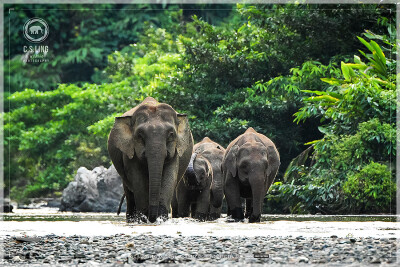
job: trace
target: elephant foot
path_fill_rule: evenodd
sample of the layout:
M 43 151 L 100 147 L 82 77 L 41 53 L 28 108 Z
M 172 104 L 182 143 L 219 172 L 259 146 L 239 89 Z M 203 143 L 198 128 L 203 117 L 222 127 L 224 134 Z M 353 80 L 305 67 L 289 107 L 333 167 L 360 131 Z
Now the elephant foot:
M 243 220 L 244 218 L 243 211 L 241 207 L 236 207 L 238 208 L 234 208 L 232 211 L 232 218 L 234 219 Z
M 220 218 L 220 214 L 216 213 L 211 213 L 209 216 L 209 220 L 215 220 Z
M 159 217 L 162 221 L 166 221 L 168 218 L 168 211 L 166 207 L 162 205 L 158 205 L 160 206 L 150 206 L 150 208 L 148 220 L 149 222 L 154 223 Z M 157 213 L 153 211 L 157 210 Z M 155 215 L 156 214 L 158 215 Z
M 150 206 L 149 209 L 149 214 L 148 218 L 149 222 L 154 223 L 156 220 L 158 216 L 158 214 L 159 206 Z
M 232 211 L 228 208 L 227 212 L 227 216 L 231 216 L 232 215 Z
M 168 220 L 168 211 L 166 207 L 162 205 L 159 205 L 158 214 L 159 218 L 160 218 L 164 221 Z
M 172 218 L 178 218 L 179 216 L 178 217 L 179 213 L 178 215 L 178 210 L 176 209 L 172 209 Z
M 261 214 L 257 215 L 256 216 L 252 214 L 249 219 L 249 223 L 251 223 L 260 222 L 261 216 Z
M 196 213 L 195 217 L 194 218 L 200 221 L 206 221 L 207 219 L 207 214 L 203 213 Z
M 126 222 L 129 223 L 134 223 L 135 221 L 135 215 L 133 214 L 128 214 L 127 212 L 126 217 Z
M 226 221 L 228 223 L 243 222 L 244 220 L 243 219 L 241 220 L 239 219 L 227 218 Z
M 147 222 L 147 218 L 143 213 L 137 212 L 138 213 L 128 214 L 126 215 L 126 219 L 127 223 L 145 223 Z
M 231 213 L 231 218 L 228 219 L 227 222 L 240 222 L 244 220 L 244 218 L 243 211 L 241 207 L 238 207 L 231 210 L 230 209 Z

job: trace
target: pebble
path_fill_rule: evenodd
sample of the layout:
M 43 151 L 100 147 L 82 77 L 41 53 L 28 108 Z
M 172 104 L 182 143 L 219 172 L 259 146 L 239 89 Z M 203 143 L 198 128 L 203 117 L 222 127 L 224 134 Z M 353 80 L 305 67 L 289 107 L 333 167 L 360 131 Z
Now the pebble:
M 127 242 L 125 246 L 127 247 L 125 248 L 134 248 L 134 243 L 133 242 L 129 242 L 128 243 Z
M 158 245 L 156 245 L 155 247 L 154 245 L 154 250 L 156 253 L 160 253 L 164 251 L 163 250 L 162 246 Z
M 0 260 L 0 265 L 14 264 L 32 266 L 40 266 L 46 263 L 52 265 L 70 265 L 85 264 L 85 266 L 102 266 L 102 264 L 117 266 L 126 264 L 130 265 L 140 263 L 148 265 L 163 264 L 218 265 L 231 266 L 279 264 L 298 264 L 355 265 L 378 264 L 383 266 L 396 265 L 396 260 L 397 240 L 393 238 L 386 238 L 358 237 L 352 242 L 353 237 L 306 237 L 302 236 L 286 237 L 231 237 L 227 238 L 195 236 L 155 236 L 147 234 L 141 235 L 120 235 L 109 236 L 75 236 L 63 237 L 52 235 L 29 239 L 31 242 L 15 242 L 16 237 L 8 236 L 4 237 L 4 258 Z
M 15 262 L 20 262 L 21 260 L 22 259 L 18 256 L 16 256 L 12 258 L 12 261 Z
M 297 261 L 300 263 L 308 263 L 309 259 L 308 258 L 304 256 L 301 256 L 297 258 Z
M 274 257 L 271 259 L 275 262 L 279 263 L 283 262 L 283 258 L 279 257 Z

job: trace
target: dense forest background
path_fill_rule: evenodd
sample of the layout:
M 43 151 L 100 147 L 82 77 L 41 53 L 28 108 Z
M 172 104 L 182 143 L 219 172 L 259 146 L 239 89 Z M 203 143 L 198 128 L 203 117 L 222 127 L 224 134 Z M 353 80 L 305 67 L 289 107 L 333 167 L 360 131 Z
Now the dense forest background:
M 225 146 L 250 126 L 269 137 L 276 143 L 281 156 L 280 171 L 265 200 L 265 213 L 315 213 L 330 214 L 395 212 L 395 135 L 396 97 L 395 93 L 396 47 L 395 7 L 388 5 L 238 5 L 120 5 L 104 4 L 97 5 L 5 5 L 4 13 L 5 47 L 5 135 L 5 193 L 15 200 L 22 201 L 32 197 L 59 196 L 81 165 L 90 168 L 101 165 L 108 167 L 111 163 L 107 154 L 106 141 L 115 117 L 138 104 L 147 96 L 153 96 L 161 102 L 169 103 L 177 110 L 188 114 L 195 142 L 207 136 Z M 41 45 L 48 45 L 48 63 L 24 63 L 23 45 L 31 45 L 23 37 L 22 29 L 26 20 L 33 17 L 45 18 L 50 28 L 50 35 Z

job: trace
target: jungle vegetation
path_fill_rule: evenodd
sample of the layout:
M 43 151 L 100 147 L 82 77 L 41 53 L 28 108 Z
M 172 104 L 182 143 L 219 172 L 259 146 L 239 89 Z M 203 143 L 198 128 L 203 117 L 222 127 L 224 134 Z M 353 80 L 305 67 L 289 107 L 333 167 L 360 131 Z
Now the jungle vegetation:
M 193 5 L 119 5 L 103 4 L 94 6 L 85 5 L 13 5 L 5 6 L 5 42 L 4 142 L 5 146 L 5 194 L 19 201 L 42 196 L 59 196 L 81 165 L 90 168 L 101 165 L 107 167 L 111 164 L 106 149 L 107 138 L 115 117 L 136 105 L 148 95 L 170 104 L 177 110 L 188 114 L 195 142 L 207 136 L 225 146 L 250 126 L 269 137 L 276 143 L 281 156 L 281 166 L 278 176 L 265 199 L 265 213 L 311 213 L 334 214 L 395 212 L 396 99 L 395 88 L 396 58 L 394 5 Z M 48 63 L 23 63 L 22 47 L 28 42 L 22 37 L 21 26 L 30 17 L 43 17 L 50 26 L 51 33 L 42 45 L 49 45 Z

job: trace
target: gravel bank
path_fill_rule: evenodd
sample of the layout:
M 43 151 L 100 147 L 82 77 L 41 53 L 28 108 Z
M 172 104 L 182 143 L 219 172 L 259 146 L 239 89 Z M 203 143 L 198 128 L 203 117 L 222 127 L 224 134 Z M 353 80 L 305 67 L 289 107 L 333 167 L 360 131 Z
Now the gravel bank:
M 62 265 L 83 264 L 87 266 L 102 266 L 106 265 L 117 266 L 136 263 L 165 265 L 167 263 L 198 265 L 217 264 L 229 266 L 238 266 L 258 264 L 310 264 L 347 265 L 351 264 L 362 265 L 370 264 L 391 265 L 396 265 L 396 258 L 397 242 L 396 238 L 374 238 L 370 237 L 342 238 L 336 236 L 326 237 L 282 237 L 274 236 L 250 237 L 236 236 L 230 237 L 196 236 L 170 236 L 162 235 L 158 236 L 142 234 L 138 235 L 117 234 L 112 236 L 66 236 L 49 235 L 25 239 L 20 237 L 7 236 L 3 238 L 4 252 L 4 258 L 0 263 L 4 264 L 38 266 L 45 264 L 53 266 Z

